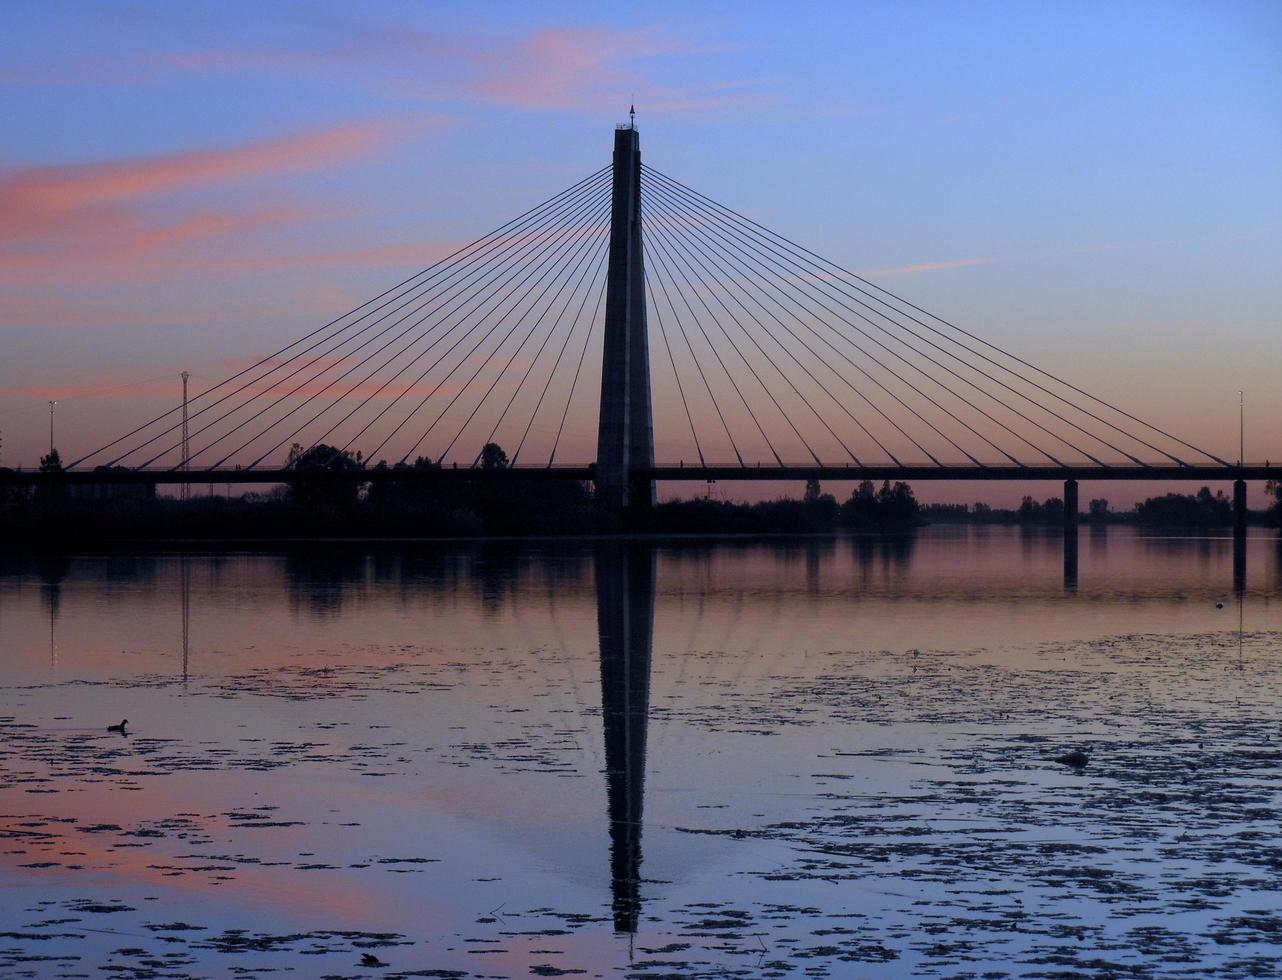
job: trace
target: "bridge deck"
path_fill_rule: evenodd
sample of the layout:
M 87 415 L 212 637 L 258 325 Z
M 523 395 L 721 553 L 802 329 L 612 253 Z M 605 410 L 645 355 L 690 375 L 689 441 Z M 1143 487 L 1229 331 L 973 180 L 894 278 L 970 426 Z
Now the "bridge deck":
M 827 481 L 898 480 L 908 482 L 935 481 L 1147 481 L 1162 482 L 1183 481 L 1282 480 L 1282 465 L 1250 463 L 1240 466 L 1050 466 L 976 465 L 836 466 L 721 466 L 705 467 L 661 465 L 637 474 L 666 482 L 743 481 L 802 481 L 813 479 Z M 0 485 L 77 484 L 159 485 L 182 484 L 270 484 L 294 482 L 300 478 L 299 472 L 283 469 L 225 469 L 180 471 L 168 469 L 114 470 L 110 471 L 74 470 L 56 475 L 27 470 L 0 470 Z M 356 473 L 309 472 L 304 476 L 310 480 L 389 482 L 552 480 L 593 481 L 596 468 L 589 466 L 536 466 L 489 470 L 466 467 L 431 470 L 367 470 Z

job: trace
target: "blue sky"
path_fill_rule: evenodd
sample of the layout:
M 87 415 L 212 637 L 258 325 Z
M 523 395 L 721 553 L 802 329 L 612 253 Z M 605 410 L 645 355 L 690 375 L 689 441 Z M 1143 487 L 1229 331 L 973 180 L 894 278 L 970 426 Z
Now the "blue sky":
M 322 322 L 608 161 L 612 127 L 635 98 L 647 162 L 930 308 L 1226 454 L 1234 447 L 1238 388 L 1248 390 L 1250 457 L 1282 458 L 1282 303 L 1282 3 L 1221 3 L 336 4 L 9 3 L 1 46 L 0 103 L 6 126 L 0 161 L 0 419 L 5 464 L 33 463 L 48 437 L 39 404 L 57 396 L 68 452 L 87 447 L 173 399 L 179 368 L 211 381 Z

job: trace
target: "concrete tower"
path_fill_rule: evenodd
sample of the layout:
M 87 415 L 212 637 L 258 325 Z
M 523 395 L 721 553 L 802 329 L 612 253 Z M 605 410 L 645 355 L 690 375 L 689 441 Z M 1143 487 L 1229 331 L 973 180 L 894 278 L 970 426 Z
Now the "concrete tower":
M 616 129 L 613 162 L 613 187 L 596 478 L 597 499 L 612 509 L 648 507 L 654 503 L 654 482 L 635 472 L 654 466 L 653 434 L 641 221 L 639 132 L 632 126 Z

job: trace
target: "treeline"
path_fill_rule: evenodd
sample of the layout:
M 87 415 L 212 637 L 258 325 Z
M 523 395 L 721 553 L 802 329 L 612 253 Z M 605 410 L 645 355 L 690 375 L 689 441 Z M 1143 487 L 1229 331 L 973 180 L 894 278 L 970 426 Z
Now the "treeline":
M 1146 499 L 1127 512 L 1112 510 L 1107 499 L 1092 499 L 1078 519 L 1087 523 L 1130 523 L 1152 526 L 1223 527 L 1234 523 L 1232 499 L 1222 491 L 1214 492 L 1204 486 L 1194 494 L 1171 493 Z M 932 522 L 1050 525 L 1063 524 L 1066 508 L 1062 498 L 1054 496 L 1038 501 L 1030 496 L 1024 496 L 1018 508 L 1011 509 L 995 508 L 983 502 L 971 504 L 929 504 L 921 507 L 922 518 Z M 1282 524 L 1282 483 L 1269 482 L 1266 490 L 1274 500 L 1267 511 L 1247 514 L 1250 522 Z
M 824 492 L 816 479 L 808 482 L 803 496 L 748 504 L 700 498 L 670 501 L 619 516 L 596 505 L 590 483 L 506 477 L 500 480 L 457 477 L 435 481 L 421 478 L 441 465 L 427 458 L 391 466 L 383 462 L 371 467 L 358 455 L 321 445 L 308 450 L 295 446 L 286 465 L 296 479 L 269 493 L 238 496 L 197 496 L 184 500 L 156 496 L 149 486 L 46 484 L 35 490 L 22 485 L 0 485 L 0 534 L 9 546 L 34 547 L 112 540 L 363 538 L 609 534 L 621 532 L 684 533 L 820 533 L 838 530 L 901 531 L 927 523 L 969 522 L 1059 525 L 1065 520 L 1063 499 L 1024 497 L 1017 509 L 996 509 L 985 503 L 920 505 L 908 483 L 863 481 L 844 501 Z M 1090 500 L 1083 522 L 1131 522 L 1154 525 L 1225 526 L 1233 524 L 1232 502 L 1224 493 L 1202 488 L 1194 495 L 1168 494 L 1146 500 L 1130 512 L 1116 512 L 1104 498 Z M 511 468 L 502 447 L 488 444 L 477 461 L 482 472 Z M 1269 515 L 1255 515 L 1259 521 L 1282 518 L 1282 485 L 1268 485 L 1275 504 Z M 58 473 L 62 465 L 55 452 L 41 461 L 44 472 Z
M 707 499 L 669 501 L 629 514 L 617 515 L 597 506 L 590 484 L 513 476 L 498 480 L 455 476 L 435 482 L 422 477 L 440 464 L 422 457 L 412 463 L 367 465 L 359 456 L 323 445 L 308 450 L 295 446 L 286 466 L 297 478 L 269 493 L 235 496 L 195 496 L 186 500 L 156 496 L 148 486 L 101 484 L 0 488 L 0 533 L 9 544 L 23 547 L 62 546 L 105 540 L 265 540 L 269 539 L 522 536 L 620 533 L 820 533 L 844 527 L 871 530 L 897 530 L 921 524 L 920 507 L 907 483 L 860 484 L 847 500 L 839 502 L 811 480 L 802 499 L 783 499 L 749 504 Z M 482 472 L 511 468 L 501 446 L 486 445 L 478 462 Z M 57 472 L 61 465 L 55 457 L 46 460 L 46 472 Z
M 755 503 L 744 503 L 707 499 L 676 500 L 660 503 L 649 513 L 637 519 L 636 527 L 647 531 L 667 533 L 817 533 L 844 528 L 869 531 L 902 531 L 922 524 L 921 508 L 909 484 L 884 482 L 879 489 L 869 480 L 860 484 L 846 501 L 840 502 L 832 495 L 823 493 L 818 480 L 809 480 L 802 499 L 785 498 Z

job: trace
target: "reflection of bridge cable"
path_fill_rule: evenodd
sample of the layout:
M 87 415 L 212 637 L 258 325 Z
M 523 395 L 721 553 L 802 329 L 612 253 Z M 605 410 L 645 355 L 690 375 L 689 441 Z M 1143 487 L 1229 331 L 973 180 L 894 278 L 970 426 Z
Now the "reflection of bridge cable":
M 195 402 L 232 383 L 308 340 L 327 331 L 387 296 L 398 293 L 410 284 L 437 270 L 448 267 L 479 246 L 544 209 L 554 202 L 609 173 L 611 166 L 606 166 L 478 238 L 351 310 L 308 333 L 277 351 L 259 360 L 190 399 Z M 69 469 L 119 444 L 156 424 L 181 412 L 181 406 L 176 406 L 68 464 Z M 364 314 L 355 321 L 339 328 L 331 336 L 350 328 L 370 313 L 382 308 L 381 306 Z M 178 423 L 165 431 L 173 431 L 182 424 Z
M 1057 465 L 1063 465 L 1059 460 L 1027 439 L 1020 433 L 993 416 L 982 408 L 950 388 L 941 381 L 920 367 L 920 366 L 905 358 L 896 351 L 884 344 L 860 329 L 857 325 L 851 324 L 851 326 L 874 343 L 894 356 L 910 367 L 917 371 L 947 392 L 1007 432 L 1025 443 L 1039 453 L 1045 456 Z M 1013 463 L 1017 465 L 1023 465 L 1008 452 L 1003 449 L 986 436 L 976 430 L 967 423 L 932 400 L 925 396 L 955 420 L 973 434 L 982 440 Z M 940 364 L 928 355 L 907 344 L 898 338 L 894 338 L 892 334 L 888 334 L 901 343 L 903 343 L 916 353 L 918 353 L 932 363 L 956 377 L 960 380 L 968 384 L 997 401 L 1001 404 L 1005 405 L 1001 400 L 980 388 L 948 367 Z M 711 247 L 715 247 L 720 252 L 728 257 L 733 261 L 733 253 L 729 252 L 714 239 L 699 232 L 696 227 L 692 233 L 699 235 L 700 238 L 708 243 Z M 723 283 L 722 290 L 739 304 L 742 309 L 757 322 L 759 326 L 769 334 L 768 330 L 755 315 L 751 314 L 733 292 L 725 288 Z M 673 205 L 671 198 L 664 194 L 661 189 L 655 192 L 667 203 L 671 206 L 676 206 L 685 215 L 689 216 L 697 221 L 697 215 L 690 215 L 690 212 L 679 205 Z M 781 349 L 788 353 L 809 376 L 818 383 L 822 384 L 796 359 L 795 355 L 791 355 L 791 353 L 786 346 L 779 342 L 777 338 L 771 338 L 779 345 Z M 812 354 L 814 353 L 812 349 L 798 338 L 796 334 L 774 316 L 767 311 L 767 315 L 769 315 L 795 339 L 803 343 Z M 714 264 L 722 271 L 726 271 L 724 266 L 720 263 L 713 259 Z M 786 277 L 780 275 L 777 270 L 772 270 L 776 276 L 782 279 L 786 279 Z M 707 255 L 705 251 L 696 247 L 696 252 L 700 254 Z M 1026 419 L 1028 418 L 1016 410 L 1012 410 L 1017 414 Z M 742 260 L 736 263 L 743 269 Z M 759 301 L 755 301 L 759 307 L 760 305 Z M 861 350 L 858 345 L 852 345 Z M 1049 430 L 1043 430 L 1053 435 Z M 1034 426 L 1038 423 L 1033 422 Z M 749 272 L 749 276 L 753 275 Z M 886 331 L 878 326 L 878 328 Z M 830 365 L 825 365 L 831 367 Z
M 650 309 L 654 314 L 675 380 L 701 466 L 706 466 L 706 462 L 702 451 L 676 363 L 673 357 L 668 337 L 648 276 L 645 279 L 645 286 L 649 297 Z
M 891 332 L 881 325 L 856 310 L 852 310 L 838 299 L 838 303 L 868 324 L 889 337 L 992 400 L 1053 438 L 1061 442 L 1098 465 L 1107 465 L 1060 434 L 1051 430 L 972 381 Z M 1022 441 L 1057 465 L 1064 466 L 1062 462 L 1043 448 L 1033 443 L 1020 433 L 945 385 L 932 375 L 880 341 L 849 320 L 834 311 L 823 302 L 823 298 L 832 298 L 827 293 L 819 294 L 821 298 L 815 299 L 823 309 L 832 314 L 880 347 L 889 352 L 925 376 L 992 422 Z M 891 320 L 897 326 L 926 343 L 991 381 L 1023 398 L 1062 421 L 1084 433 L 1089 437 L 1098 441 L 1103 441 L 1107 446 L 1139 463 L 1136 459 L 1117 447 L 1084 429 L 1050 409 L 1031 399 L 1024 393 L 1015 389 L 976 366 L 971 364 L 950 351 L 896 322 Z M 758 257 L 752 260 L 760 266 L 769 261 L 753 244 L 752 240 L 746 240 L 736 230 L 735 225 L 729 225 L 731 232 Z M 781 266 L 775 265 L 771 269 L 774 275 L 790 285 L 799 292 L 803 291 L 802 286 L 795 283 L 790 275 L 780 273 Z M 702 215 L 710 213 L 695 200 L 688 205 L 697 208 Z M 723 224 L 727 224 L 720 215 L 712 212 L 711 217 Z M 994 445 L 996 449 L 1018 464 L 1009 454 Z M 771 249 L 774 255 L 788 259 L 775 250 Z M 723 253 L 734 256 L 722 247 L 718 246 Z M 697 221 L 701 215 L 693 213 L 692 218 Z M 847 339 L 848 343 L 862 351 L 857 345 Z M 682 212 L 690 216 L 690 211 L 683 208 Z M 815 296 L 814 290 L 804 295 Z M 980 436 L 992 445 L 992 441 Z M 741 266 L 743 260 L 738 260 Z
M 1176 456 L 1151 444 L 1134 433 L 1119 426 L 1008 366 L 999 362 L 862 288 L 866 285 L 1032 371 L 1152 431 L 1223 465 L 1230 465 L 1222 459 L 1155 426 L 980 337 L 912 303 L 749 219 L 745 216 L 648 167 L 643 167 L 645 171 L 747 224 L 759 238 L 769 238 L 781 243 L 823 272 L 823 276 L 830 279 L 834 273 L 853 281 L 848 286 L 874 302 L 910 320 L 923 328 L 1095 420 L 1181 465 L 1187 465 Z M 879 315 L 903 329 L 909 329 L 883 312 L 877 311 Z M 1044 405 L 1034 402 L 1045 411 L 1051 412 Z
M 374 451 L 375 454 L 380 451 L 393 436 L 427 403 L 454 374 L 476 351 L 485 340 L 510 316 L 512 311 L 510 311 L 506 314 L 484 333 L 481 338 L 464 356 L 436 385 L 410 412 L 384 439 Z M 425 432 L 420 437 L 402 458 L 401 462 L 403 462 L 414 452 L 454 403 L 465 388 L 467 383 L 469 385 L 481 368 L 476 371 L 465 385 L 451 400 L 449 404 L 437 416 Z M 485 364 L 510 336 L 520 323 L 522 318 L 518 318 L 517 320 L 496 346 L 485 359 L 481 366 L 483 368 Z M 604 216 L 609 207 L 608 202 L 590 219 L 593 224 Z M 527 293 L 539 285 L 547 276 L 547 271 L 544 271 L 534 282 Z M 548 287 L 545 285 L 539 295 L 540 297 L 545 294 Z M 586 240 L 590 242 L 592 238 L 588 237 Z M 526 276 L 527 281 L 532 273 Z M 569 250 L 573 253 L 574 249 Z M 557 269 L 554 265 L 553 269 Z
M 412 296 L 400 305 L 372 321 L 360 330 L 323 351 L 286 375 L 276 380 L 263 389 L 252 393 L 239 404 L 224 411 L 222 415 L 202 426 L 192 435 L 198 435 L 216 426 L 255 401 L 324 359 L 334 352 L 367 332 L 422 297 Z M 422 309 L 431 300 L 424 300 L 419 306 L 384 328 L 337 360 L 323 367 L 310 378 L 292 391 L 256 413 L 179 463 L 180 465 L 203 453 L 244 426 L 336 367 L 357 351 L 361 349 Z M 470 267 L 479 259 L 485 257 L 481 268 L 491 265 L 495 260 L 514 249 L 519 253 L 527 248 L 530 238 L 528 234 L 523 237 L 513 237 L 514 228 L 509 230 L 499 242 L 503 243 L 496 252 L 493 245 L 468 257 L 462 265 L 442 281 L 447 282 Z M 596 189 L 603 185 L 603 181 L 597 181 L 585 188 L 581 188 L 568 195 L 562 195 L 556 204 L 540 210 L 537 220 L 542 223 L 546 219 L 557 219 L 567 208 L 579 208 L 583 200 L 594 201 Z M 341 329 L 329 338 L 324 338 L 295 355 L 285 362 L 192 414 L 192 419 L 203 414 L 261 380 L 341 333 Z M 140 465 L 144 467 L 179 447 L 180 443 L 175 443 Z M 164 435 L 164 431 L 132 449 L 127 455 L 137 451 Z M 399 335 L 404 335 L 437 311 L 439 307 L 422 317 Z M 459 287 L 463 282 L 456 282 L 445 291 L 446 296 Z M 528 225 L 536 219 L 528 218 L 522 223 Z M 540 231 L 533 234 L 536 239 L 546 232 Z M 379 352 L 376 352 L 360 363 L 365 363 Z M 557 227 L 554 220 L 546 227 Z M 395 301 L 391 299 L 384 307 Z M 475 276 L 474 271 L 469 277 Z
M 655 257 L 659 266 L 672 284 L 674 289 L 681 298 L 683 303 L 686 307 L 704 339 L 712 351 L 714 356 L 720 365 L 735 392 L 738 396 L 740 401 L 748 413 L 771 453 L 779 466 L 783 466 L 782 460 L 770 440 L 756 414 L 748 402 L 738 384 L 735 380 L 715 346 L 711 341 L 690 304 L 686 295 L 682 293 L 677 284 L 675 278 L 670 271 L 669 264 L 666 257 L 666 251 L 662 249 L 661 243 L 655 241 L 655 245 L 660 245 L 659 251 L 649 250 Z M 731 344 L 743 359 L 742 353 L 738 351 L 737 344 L 736 346 L 731 339 Z M 692 293 L 693 288 L 687 279 L 685 279 L 687 286 L 689 286 Z M 724 328 L 718 322 L 718 325 L 725 334 Z M 729 335 L 726 334 L 727 339 L 730 340 Z M 740 456 L 740 461 L 742 464 L 742 459 Z M 706 310 L 706 304 L 703 304 Z M 715 323 L 715 317 L 713 317 Z
M 452 307 L 436 324 L 430 325 L 375 368 L 265 452 L 249 464 L 249 468 L 256 466 L 264 459 L 340 404 L 417 344 L 431 335 L 433 331 L 447 323 L 458 310 L 477 298 L 470 292 Z M 362 366 L 401 337 L 441 310 L 445 303 L 441 303 L 369 356 L 326 384 L 322 389 L 306 397 L 305 401 L 229 454 L 224 459 L 234 455 Z M 312 441 L 313 448 L 381 393 L 415 363 L 461 324 L 455 321 L 445 333 L 412 359 L 322 434 Z M 539 255 L 539 247 L 562 226 L 553 222 L 528 239 L 511 265 L 518 270 L 528 254 Z M 487 273 L 487 281 L 471 284 L 473 291 L 489 287 L 510 266 L 501 265 L 494 273 Z M 589 211 L 596 198 L 590 195 L 586 203 L 576 204 L 576 208 L 565 220 L 575 221 Z M 485 303 L 487 296 L 483 291 L 473 307 L 464 315 L 464 319 Z M 317 374 L 317 379 L 331 369 L 332 365 Z M 513 272 L 503 282 L 511 281 Z

